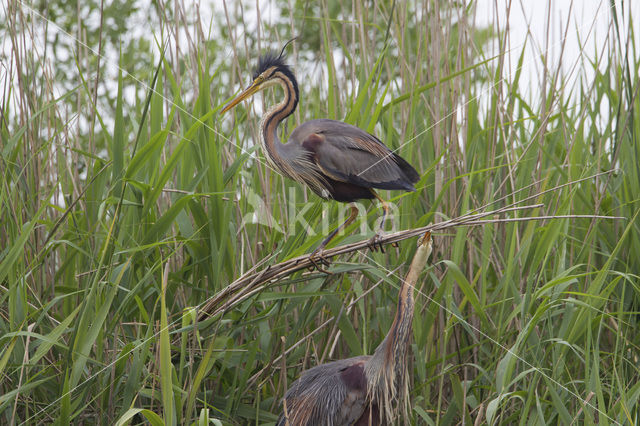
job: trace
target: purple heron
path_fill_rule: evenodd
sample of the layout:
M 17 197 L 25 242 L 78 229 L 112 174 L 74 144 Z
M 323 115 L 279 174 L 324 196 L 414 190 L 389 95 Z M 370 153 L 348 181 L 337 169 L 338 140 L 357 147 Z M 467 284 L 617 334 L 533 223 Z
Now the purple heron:
M 316 366 L 304 372 L 300 378 L 293 383 L 283 399 L 283 412 L 277 423 L 278 426 L 343 425 L 365 425 L 398 424 L 401 420 L 397 418 L 398 410 L 407 424 L 409 400 L 408 389 L 407 355 L 414 311 L 414 303 L 413 294 L 416 282 L 432 251 L 431 235 L 428 231 L 420 240 L 409 270 L 401 285 L 395 317 L 390 330 L 371 356 L 359 356 Z
M 378 138 L 359 128 L 343 122 L 327 119 L 317 119 L 303 123 L 292 132 L 287 143 L 280 142 L 277 130 L 280 123 L 293 113 L 299 103 L 299 91 L 296 78 L 283 57 L 284 48 L 280 55 L 269 53 L 261 57 L 253 76 L 253 82 L 221 110 L 222 115 L 245 99 L 268 87 L 279 86 L 284 90 L 284 99 L 265 113 L 260 122 L 260 143 L 271 166 L 281 174 L 306 185 L 320 197 L 348 203 L 361 199 L 378 199 L 382 204 L 384 213 L 378 231 L 371 241 L 372 249 L 378 243 L 389 209 L 388 204 L 377 194 L 376 189 L 415 191 L 414 185 L 420 177 L 416 170 L 406 161 L 383 144 Z M 349 216 L 345 222 L 327 236 L 313 253 L 312 257 L 320 253 L 336 234 L 345 228 L 357 218 L 358 210 L 352 203 Z

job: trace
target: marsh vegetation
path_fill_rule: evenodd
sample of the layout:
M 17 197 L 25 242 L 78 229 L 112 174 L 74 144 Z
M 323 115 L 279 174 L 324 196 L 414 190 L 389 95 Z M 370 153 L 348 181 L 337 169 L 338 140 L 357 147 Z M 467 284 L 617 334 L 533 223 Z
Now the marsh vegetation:
M 0 424 L 112 424 L 118 422 L 165 424 L 268 424 L 276 421 L 281 397 L 300 372 L 322 362 L 371 353 L 391 326 L 400 280 L 416 248 L 412 239 L 382 253 L 360 250 L 333 260 L 330 275 L 304 270 L 267 283 L 257 291 L 237 299 L 220 292 L 252 268 L 261 269 L 312 251 L 322 239 L 324 226 L 338 222 L 345 206 L 323 201 L 299 185 L 274 173 L 255 144 L 260 112 L 280 99 L 276 90 L 220 119 L 218 110 L 249 81 L 260 51 L 279 48 L 294 35 L 298 36 L 288 55 L 301 84 L 301 101 L 282 138 L 303 121 L 323 117 L 343 120 L 374 133 L 422 174 L 415 193 L 384 193 L 395 205 L 393 228 L 401 231 L 506 206 L 539 205 L 494 217 L 519 220 L 455 227 L 434 235 L 433 264 L 419 280 L 409 367 L 412 424 L 635 424 L 639 423 L 640 307 L 640 94 L 637 26 L 627 3 L 605 2 L 601 12 L 610 21 L 598 49 L 581 48 L 576 62 L 548 55 L 543 43 L 535 55 L 509 41 L 508 20 L 479 26 L 474 2 L 416 1 L 329 2 L 273 1 L 266 11 L 241 2 L 214 3 L 210 12 L 188 2 L 36 3 L 8 0 L 0 7 L 2 46 L 0 72 Z M 380 205 L 365 203 L 368 212 L 331 246 L 369 239 Z M 199 322 L 199 308 L 216 294 L 225 309 Z M 560 22 L 563 34 L 589 28 L 568 18 Z M 534 82 L 522 73 L 526 63 L 540 71 Z M 545 42 L 561 53 L 563 37 Z M 622 219 L 589 217 L 561 218 L 568 215 L 616 216 Z

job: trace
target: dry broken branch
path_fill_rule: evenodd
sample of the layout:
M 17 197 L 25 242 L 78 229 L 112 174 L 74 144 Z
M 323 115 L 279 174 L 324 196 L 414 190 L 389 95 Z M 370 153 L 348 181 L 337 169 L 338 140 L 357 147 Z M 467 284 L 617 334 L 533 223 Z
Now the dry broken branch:
M 204 303 L 199 311 L 198 319 L 201 321 L 219 315 L 264 289 L 273 283 L 300 270 L 312 269 L 317 265 L 311 260 L 309 255 L 303 255 L 257 270 L 260 266 L 272 261 L 275 256 L 266 258 Z M 487 212 L 473 214 L 469 213 L 459 217 L 422 227 L 399 231 L 383 235 L 380 240 L 381 245 L 393 244 L 423 234 L 427 231 L 434 233 L 460 226 L 474 226 L 492 223 L 518 222 L 525 221 L 571 218 L 610 219 L 625 219 L 621 217 L 593 215 L 557 215 L 547 216 L 482 219 L 492 216 L 502 215 L 506 213 L 543 207 L 543 203 L 525 206 L 505 207 Z M 369 239 L 324 250 L 321 256 L 327 260 L 345 254 L 369 248 Z

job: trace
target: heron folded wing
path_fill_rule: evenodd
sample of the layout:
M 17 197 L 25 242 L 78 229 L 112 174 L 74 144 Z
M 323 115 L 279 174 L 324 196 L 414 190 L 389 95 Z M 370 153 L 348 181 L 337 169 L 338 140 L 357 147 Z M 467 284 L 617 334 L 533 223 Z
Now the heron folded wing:
M 312 154 L 313 160 L 325 173 L 334 179 L 369 188 L 415 190 L 413 183 L 417 182 L 419 176 L 415 169 L 376 138 L 363 130 L 345 123 L 331 120 L 313 120 L 302 125 L 292 133 L 290 140 L 297 141 L 308 151 Z
M 362 416 L 367 404 L 366 397 L 367 391 L 363 365 L 370 356 L 360 356 L 319 365 L 308 370 L 297 380 L 291 386 L 284 398 L 287 409 L 287 415 L 282 414 L 277 426 L 288 424 L 293 425 L 351 425 Z

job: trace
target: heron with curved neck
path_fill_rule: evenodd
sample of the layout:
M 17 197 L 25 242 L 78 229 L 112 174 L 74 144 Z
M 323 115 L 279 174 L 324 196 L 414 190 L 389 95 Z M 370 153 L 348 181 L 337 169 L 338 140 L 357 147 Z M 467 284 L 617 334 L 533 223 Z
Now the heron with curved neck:
M 300 97 L 297 81 L 290 67 L 285 63 L 284 46 L 281 54 L 267 53 L 260 58 L 251 84 L 220 111 L 222 115 L 244 100 L 269 87 L 281 87 L 283 91 L 283 101 L 269 108 L 260 121 L 260 144 L 271 166 L 281 174 L 306 185 L 316 194 L 324 199 L 330 199 L 351 204 L 349 217 L 323 240 L 310 257 L 321 256 L 322 251 L 331 240 L 358 217 L 358 209 L 352 202 L 362 199 L 377 199 L 382 203 L 383 215 L 379 228 L 371 241 L 370 246 L 375 249 L 377 243 L 382 248 L 379 240 L 389 211 L 389 204 L 377 193 L 376 189 L 415 191 L 414 185 L 421 176 L 407 161 L 392 151 L 376 137 L 358 127 L 339 121 L 327 119 L 316 119 L 303 123 L 292 132 L 286 143 L 282 143 L 278 135 L 278 125 L 295 111 Z
M 316 366 L 304 372 L 300 378 L 293 383 L 283 399 L 283 411 L 278 421 L 277 426 L 346 425 L 371 425 L 409 423 L 409 386 L 407 366 L 408 349 L 411 334 L 414 311 L 413 291 L 420 274 L 424 268 L 432 250 L 431 234 L 427 232 L 420 240 L 408 272 L 401 284 L 394 320 L 387 334 L 371 356 L 359 356 Z

